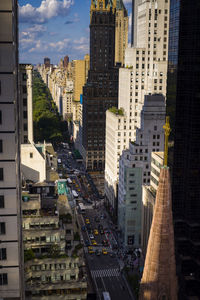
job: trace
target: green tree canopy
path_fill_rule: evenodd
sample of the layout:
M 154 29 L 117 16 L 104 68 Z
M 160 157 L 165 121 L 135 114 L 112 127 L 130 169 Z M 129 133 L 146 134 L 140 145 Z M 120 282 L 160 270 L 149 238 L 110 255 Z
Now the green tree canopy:
M 49 90 L 43 81 L 40 75 L 37 71 L 34 71 L 33 76 L 33 111 L 34 133 L 34 138 L 35 142 L 41 142 L 45 141 L 55 143 L 63 141 L 67 141 L 69 139 L 67 133 L 67 122 L 63 120 L 59 114 L 56 106 L 53 100 Z

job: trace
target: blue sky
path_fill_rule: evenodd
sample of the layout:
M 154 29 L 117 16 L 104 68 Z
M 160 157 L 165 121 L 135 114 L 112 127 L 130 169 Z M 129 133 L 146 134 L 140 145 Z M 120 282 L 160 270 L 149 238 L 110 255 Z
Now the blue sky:
M 18 0 L 19 6 L 19 55 L 20 63 L 31 63 L 33 64 L 42 63 L 45 56 L 48 56 L 53 64 L 57 64 L 61 58 L 68 54 L 70 60 L 77 59 L 82 59 L 86 53 L 89 53 L 89 27 L 90 15 L 89 13 L 91 0 Z M 129 16 L 131 13 L 131 4 L 132 0 L 123 0 L 129 12 Z

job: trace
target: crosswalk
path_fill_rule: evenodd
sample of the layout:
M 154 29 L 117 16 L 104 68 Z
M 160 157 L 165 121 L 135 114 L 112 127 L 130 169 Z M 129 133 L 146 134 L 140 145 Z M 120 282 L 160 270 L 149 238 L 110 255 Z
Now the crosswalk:
M 93 278 L 102 277 L 116 277 L 120 276 L 120 272 L 118 268 L 113 268 L 115 269 L 103 269 L 91 270 L 91 274 Z

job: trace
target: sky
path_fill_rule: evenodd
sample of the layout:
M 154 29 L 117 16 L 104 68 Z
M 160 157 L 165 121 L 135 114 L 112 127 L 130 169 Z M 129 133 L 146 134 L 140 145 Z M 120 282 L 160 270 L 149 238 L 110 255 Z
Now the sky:
M 83 59 L 85 54 L 89 53 L 89 34 L 90 8 L 91 0 L 18 0 L 19 6 L 19 57 L 20 63 L 29 63 L 33 64 L 42 63 L 45 56 L 49 57 L 51 59 L 51 63 L 58 64 L 61 58 L 68 54 L 70 61 L 76 59 Z M 131 4 L 132 0 L 122 0 L 128 10 L 129 18 L 129 24 L 131 21 Z

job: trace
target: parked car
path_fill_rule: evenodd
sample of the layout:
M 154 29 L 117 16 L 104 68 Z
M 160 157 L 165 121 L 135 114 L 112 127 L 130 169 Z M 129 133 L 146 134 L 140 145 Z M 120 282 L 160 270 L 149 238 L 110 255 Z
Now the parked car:
M 108 253 L 108 251 L 107 250 L 103 248 L 102 250 L 102 254 L 107 255 Z

